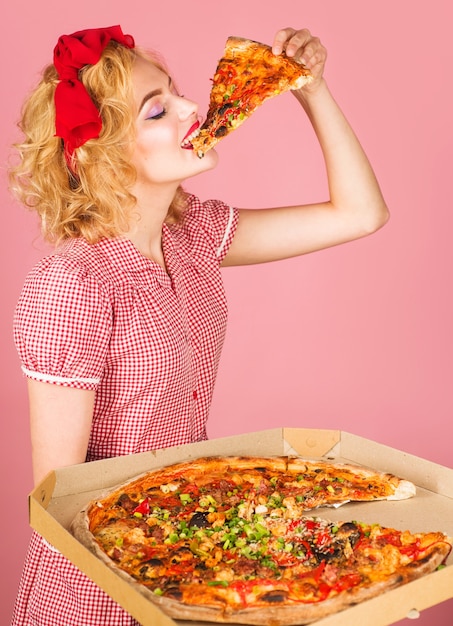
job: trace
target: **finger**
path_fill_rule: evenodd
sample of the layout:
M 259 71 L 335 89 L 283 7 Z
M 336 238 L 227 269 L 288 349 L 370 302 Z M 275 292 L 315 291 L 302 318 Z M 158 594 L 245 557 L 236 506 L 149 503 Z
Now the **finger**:
M 318 38 L 312 38 L 305 47 L 299 49 L 296 53 L 294 58 L 305 66 L 310 69 L 318 65 L 324 65 L 327 57 L 327 51 Z
M 272 52 L 276 55 L 280 55 L 285 49 L 288 41 L 297 31 L 294 29 L 289 27 L 279 30 L 276 34 L 272 46 Z
M 288 57 L 293 57 L 300 54 L 300 50 L 305 48 L 309 43 L 313 39 L 309 30 L 307 29 L 302 29 L 297 31 L 293 31 L 293 35 L 289 39 L 287 42 L 285 52 Z

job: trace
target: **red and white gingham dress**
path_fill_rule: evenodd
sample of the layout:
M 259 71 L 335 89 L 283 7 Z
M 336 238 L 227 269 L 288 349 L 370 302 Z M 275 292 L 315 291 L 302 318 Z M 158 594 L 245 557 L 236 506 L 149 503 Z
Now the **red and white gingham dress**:
M 25 374 L 33 379 L 82 389 L 97 390 L 92 430 L 88 448 L 87 461 L 179 445 L 206 439 L 206 423 L 226 327 L 227 308 L 220 267 L 234 235 L 238 218 L 237 211 L 218 201 L 201 202 L 191 195 L 183 226 L 163 226 L 163 248 L 168 274 L 157 264 L 142 256 L 129 240 L 120 238 L 89 245 L 82 239 L 70 240 L 55 254 L 42 260 L 28 276 L 16 310 L 15 339 Z M 30 544 L 13 617 L 13 626 L 130 626 L 138 624 L 82 573 L 35 532 Z

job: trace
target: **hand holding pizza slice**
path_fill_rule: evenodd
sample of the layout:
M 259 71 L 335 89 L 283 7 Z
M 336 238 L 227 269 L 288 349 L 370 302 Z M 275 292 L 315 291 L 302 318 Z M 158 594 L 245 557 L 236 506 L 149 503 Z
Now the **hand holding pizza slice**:
M 275 54 L 270 46 L 254 41 L 237 37 L 228 37 L 223 56 L 220 60 L 213 78 L 209 106 L 206 119 L 197 136 L 190 142 L 200 158 L 223 138 L 241 125 L 268 99 L 287 91 L 299 89 L 314 80 L 310 70 L 297 60 L 297 56 L 286 56 L 281 43 L 274 44 L 274 49 L 278 51 L 281 45 L 282 54 Z M 294 44 L 290 54 L 295 55 Z

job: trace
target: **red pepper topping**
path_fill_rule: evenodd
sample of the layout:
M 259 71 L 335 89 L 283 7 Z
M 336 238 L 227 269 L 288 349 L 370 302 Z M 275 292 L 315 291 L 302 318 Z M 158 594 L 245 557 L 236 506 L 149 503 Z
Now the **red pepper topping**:
M 138 513 L 142 515 L 148 515 L 150 512 L 150 508 L 149 501 L 146 497 L 139 505 L 133 509 L 132 514 Z
M 340 579 L 334 584 L 333 588 L 336 592 L 340 592 L 349 589 L 358 585 L 362 582 L 362 576 L 358 573 L 351 573 L 341 576 Z
M 198 486 L 196 484 L 192 483 L 193 484 L 188 484 L 183 487 L 182 490 L 184 493 L 189 494 L 192 496 L 199 496 L 200 494 L 200 490 Z

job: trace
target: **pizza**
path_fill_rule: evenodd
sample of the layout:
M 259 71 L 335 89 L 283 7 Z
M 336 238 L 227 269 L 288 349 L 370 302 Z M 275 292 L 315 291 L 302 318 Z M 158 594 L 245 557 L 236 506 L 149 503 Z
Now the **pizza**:
M 218 64 L 213 78 L 207 115 L 199 133 L 191 139 L 190 143 L 200 158 L 210 149 L 249 118 L 264 101 L 289 90 L 299 89 L 312 80 L 311 72 L 301 64 L 284 54 L 274 55 L 270 46 L 252 40 L 236 37 L 229 37 L 226 42 L 224 53 Z
M 396 476 L 353 465 L 321 460 L 306 460 L 296 457 L 207 457 L 188 461 L 147 472 L 91 502 L 77 515 L 72 525 L 72 531 L 76 538 L 168 615 L 177 619 L 276 626 L 295 624 L 307 624 L 431 572 L 444 564 L 452 548 L 452 540 L 441 532 L 412 533 L 356 520 L 332 521 L 319 516 L 319 507 L 336 506 L 355 501 L 398 500 L 413 497 L 417 491 L 413 484 Z

